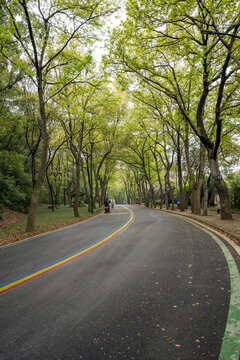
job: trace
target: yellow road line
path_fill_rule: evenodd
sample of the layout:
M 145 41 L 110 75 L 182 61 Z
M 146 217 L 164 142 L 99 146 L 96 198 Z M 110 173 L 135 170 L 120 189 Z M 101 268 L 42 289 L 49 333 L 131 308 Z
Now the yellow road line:
M 128 212 L 121 212 L 117 213 L 108 213 L 108 215 L 116 215 L 129 214 Z M 106 214 L 101 214 L 104 215 Z
M 4 286 L 0 287 L 0 293 L 4 292 L 9 289 L 15 287 L 20 284 L 25 282 L 42 274 L 50 271 L 64 264 L 69 262 L 74 259 L 98 247 L 102 244 L 110 239 L 115 236 L 122 231 L 130 224 L 133 219 L 133 214 L 131 210 L 129 209 L 130 213 L 130 217 L 128 221 L 121 227 L 117 229 L 117 230 L 101 240 L 86 248 L 71 256 L 53 264 L 45 267 L 45 268 L 39 270 L 17 280 L 9 283 Z

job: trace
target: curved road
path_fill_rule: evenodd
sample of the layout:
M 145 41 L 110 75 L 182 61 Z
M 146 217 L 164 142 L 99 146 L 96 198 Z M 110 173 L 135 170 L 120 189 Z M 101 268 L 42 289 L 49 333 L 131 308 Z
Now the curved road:
M 128 359 L 159 360 L 239 359 L 239 306 L 236 300 L 239 294 L 239 280 L 234 259 L 236 255 L 211 234 L 180 218 L 164 213 L 135 206 L 117 206 L 110 214 L 102 214 L 82 223 L 23 242 L 0 250 L 0 306 L 1 310 L 0 325 L 0 359 L 19 360 L 51 359 L 66 360 L 74 359 L 95 360 L 109 359 L 118 360 Z

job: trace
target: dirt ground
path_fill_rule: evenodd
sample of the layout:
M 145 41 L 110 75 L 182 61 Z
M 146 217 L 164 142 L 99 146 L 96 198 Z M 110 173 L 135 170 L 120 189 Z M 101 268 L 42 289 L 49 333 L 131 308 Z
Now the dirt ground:
M 96 211 L 96 214 L 77 218 L 73 218 L 73 220 L 65 223 L 50 224 L 46 225 L 36 226 L 35 232 L 25 232 L 25 228 L 20 227 L 17 230 L 11 231 L 11 225 L 15 223 L 15 224 L 28 215 L 16 212 L 6 209 L 4 215 L 3 219 L 0 220 L 0 247 L 14 243 L 44 233 L 52 231 L 68 226 L 78 223 L 98 214 Z M 5 233 L 1 233 L 1 230 L 5 230 L 10 229 Z
M 26 217 L 26 214 L 24 214 L 12 211 L 8 209 L 6 209 L 4 213 L 3 219 L 0 219 L 0 229 L 9 225 L 12 223 L 17 222 L 21 220 L 25 217 Z

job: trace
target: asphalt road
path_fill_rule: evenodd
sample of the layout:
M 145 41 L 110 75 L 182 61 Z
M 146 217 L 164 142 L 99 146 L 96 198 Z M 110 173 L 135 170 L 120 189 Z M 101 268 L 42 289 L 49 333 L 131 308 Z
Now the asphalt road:
M 220 352 L 228 316 L 231 291 L 229 268 L 225 255 L 215 240 L 207 233 L 180 218 L 164 213 L 137 207 L 125 207 L 117 206 L 111 214 L 100 215 L 79 224 L 0 250 L 0 353 L 0 360 L 71 359 L 98 360 L 106 359 L 121 360 L 125 359 L 170 360 L 218 359 Z M 135 218 L 129 216 L 129 209 L 135 213 Z M 236 350 L 234 359 L 238 359 L 239 350 Z

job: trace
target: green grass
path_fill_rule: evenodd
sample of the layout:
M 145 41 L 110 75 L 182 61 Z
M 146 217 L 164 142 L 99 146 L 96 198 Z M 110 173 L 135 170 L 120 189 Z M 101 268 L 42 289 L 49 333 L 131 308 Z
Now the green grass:
M 87 211 L 89 209 L 86 207 L 82 207 L 78 208 L 79 212 L 79 218 L 74 217 L 73 208 L 69 208 L 68 206 L 62 206 L 54 212 L 46 206 L 42 206 L 38 208 L 36 220 L 36 231 L 32 234 L 53 230 L 62 226 L 60 225 L 66 226 L 92 216 L 92 214 Z M 26 237 L 25 228 L 26 228 L 27 217 L 0 229 L 0 246 L 2 241 L 5 243 L 17 241 L 15 240 L 15 237 L 19 239 Z M 94 211 L 96 212 L 98 209 Z
M 38 208 L 37 216 L 36 221 L 36 226 L 42 226 L 55 224 L 59 224 L 69 222 L 76 220 L 75 216 L 74 218 L 73 208 L 69 208 L 68 206 L 62 206 L 58 209 L 53 212 L 53 211 L 44 206 Z M 91 216 L 91 213 L 88 212 L 88 208 L 86 207 L 79 207 L 78 209 L 80 218 L 84 217 Z

